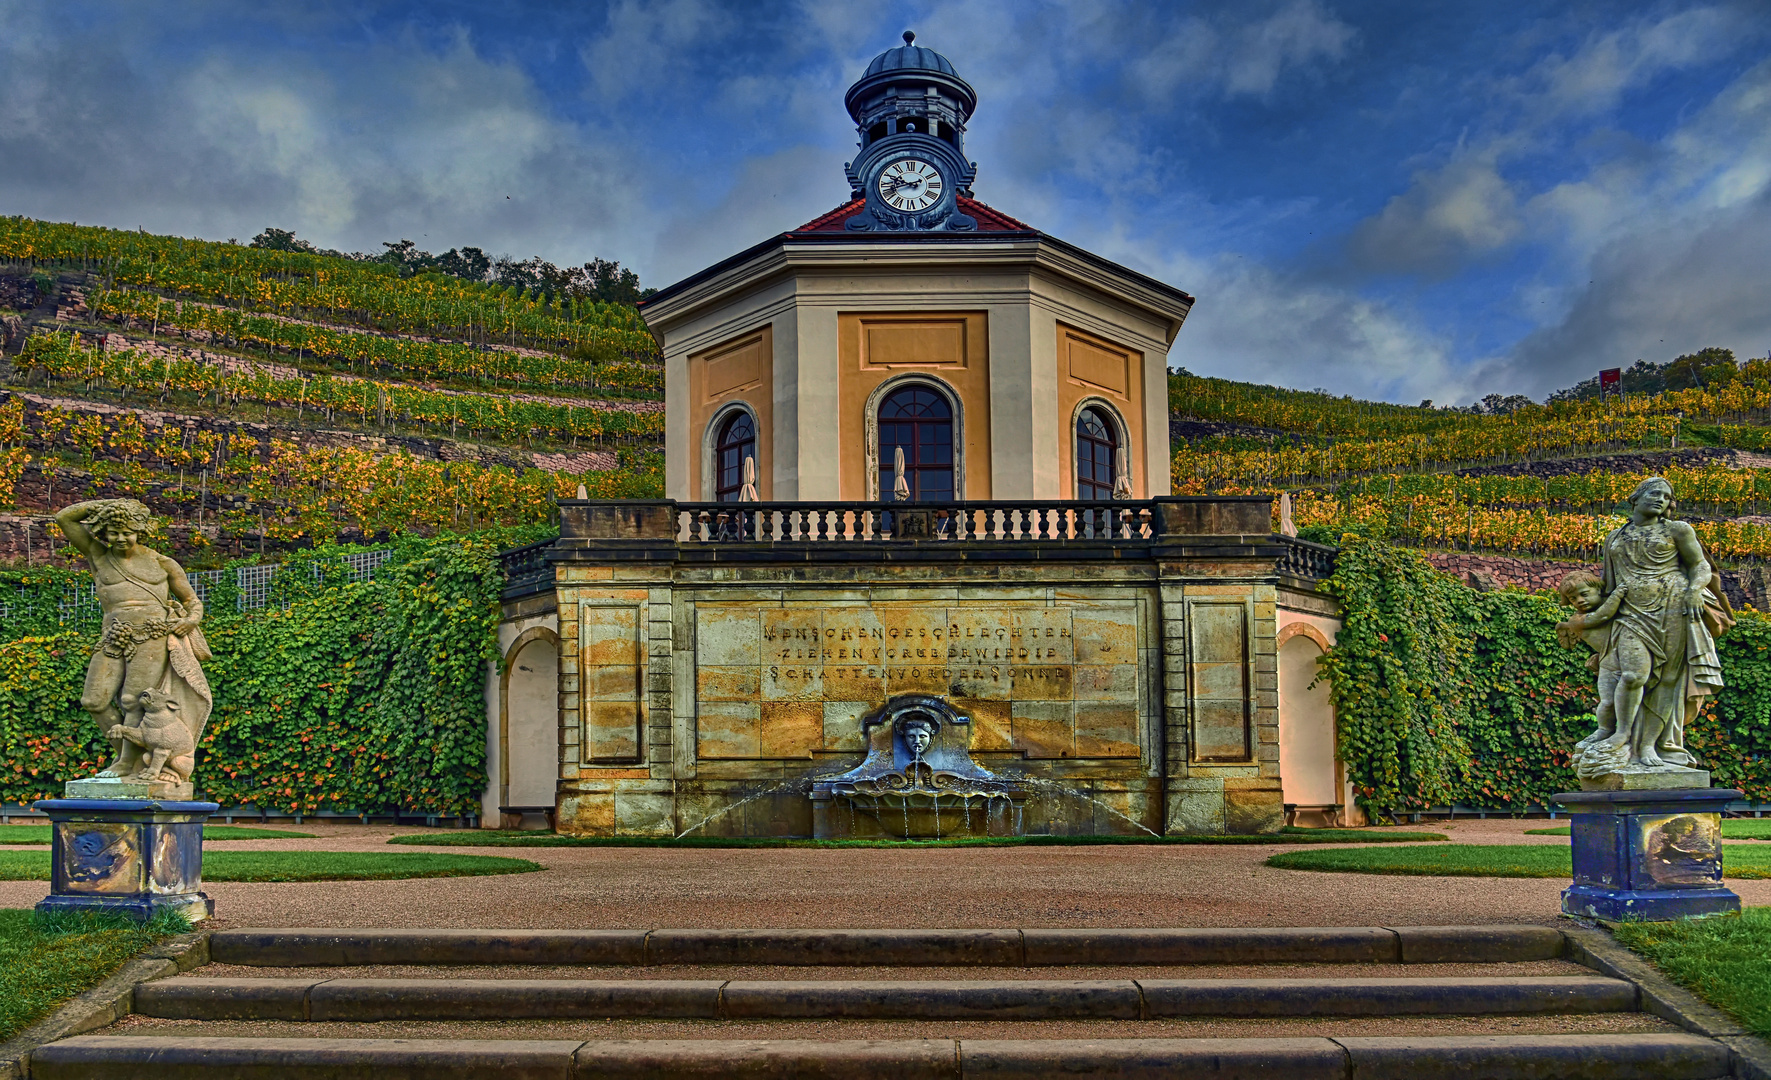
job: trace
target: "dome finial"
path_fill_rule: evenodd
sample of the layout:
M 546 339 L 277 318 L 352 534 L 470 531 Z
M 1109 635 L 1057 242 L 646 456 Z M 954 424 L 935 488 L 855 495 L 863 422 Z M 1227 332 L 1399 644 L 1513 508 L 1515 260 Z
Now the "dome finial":
M 913 44 L 916 34 L 912 31 L 906 30 L 902 36 L 906 46 L 909 46 Z

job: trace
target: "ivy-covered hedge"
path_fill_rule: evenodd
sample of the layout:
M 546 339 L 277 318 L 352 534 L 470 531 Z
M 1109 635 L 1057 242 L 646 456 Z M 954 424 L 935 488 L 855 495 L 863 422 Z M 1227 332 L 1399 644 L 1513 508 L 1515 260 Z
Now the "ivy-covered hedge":
M 216 697 L 193 777 L 200 791 L 225 805 L 249 804 L 286 811 L 415 809 L 442 814 L 475 813 L 486 782 L 483 688 L 487 661 L 497 660 L 495 636 L 503 577 L 495 552 L 525 538 L 502 533 L 468 538 L 402 539 L 371 581 L 351 583 L 336 556 L 346 549 L 318 548 L 286 561 L 271 583 L 271 604 L 262 611 L 238 613 L 231 578 L 210 591 L 203 629 L 216 658 L 205 666 Z M 66 583 L 83 577 L 69 571 L 0 574 L 0 591 L 9 583 L 28 586 L 6 591 L 8 628 L 35 628 L 36 634 L 0 643 L 0 802 L 21 803 L 58 793 L 63 780 L 89 774 L 107 759 L 108 746 L 78 702 L 96 627 L 61 627 L 58 604 Z
M 1569 614 L 1550 593 L 1478 592 L 1433 569 L 1417 552 L 1346 535 L 1328 589 L 1342 602 L 1343 626 L 1322 664 L 1336 710 L 1339 750 L 1361 806 L 1384 813 L 1451 805 L 1506 810 L 1545 804 L 1554 793 L 1579 789 L 1568 756 L 1573 744 L 1592 730 L 1596 693 L 1584 652 L 1560 647 L 1553 626 Z M 1716 786 L 1741 788 L 1752 802 L 1771 802 L 1771 618 L 1748 610 L 1718 643 L 1727 687 L 1709 702 L 1687 732 L 1687 745 L 1712 772 Z

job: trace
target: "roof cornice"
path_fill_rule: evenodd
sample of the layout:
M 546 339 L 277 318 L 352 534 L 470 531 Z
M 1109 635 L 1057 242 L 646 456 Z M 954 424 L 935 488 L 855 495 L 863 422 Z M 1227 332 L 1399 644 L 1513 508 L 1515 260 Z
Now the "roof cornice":
M 908 266 L 932 269 L 1022 265 L 1029 269 L 1038 268 L 1133 304 L 1159 317 L 1168 324 L 1167 340 L 1171 345 L 1195 300 L 1190 294 L 1034 229 L 1022 232 L 850 234 L 840 233 L 784 233 L 758 244 L 663 289 L 641 304 L 642 315 L 662 348 L 664 329 L 707 308 L 802 269 L 862 267 L 874 272 Z

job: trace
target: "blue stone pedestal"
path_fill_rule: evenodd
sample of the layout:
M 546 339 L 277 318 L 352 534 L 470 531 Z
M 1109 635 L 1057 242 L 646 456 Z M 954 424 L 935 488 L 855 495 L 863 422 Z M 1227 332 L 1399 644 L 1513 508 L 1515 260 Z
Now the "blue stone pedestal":
M 1705 789 L 1564 792 L 1553 797 L 1572 814 L 1573 885 L 1562 893 L 1563 914 L 1608 921 L 1661 921 L 1739 912 L 1741 899 L 1722 884 L 1721 811 L 1743 795 L 1738 790 Z
M 160 909 L 176 909 L 194 923 L 213 914 L 213 902 L 200 891 L 203 823 L 219 806 L 211 802 L 123 799 L 52 799 L 35 802 L 35 808 L 50 816 L 53 825 L 51 894 L 38 905 L 38 910 L 84 910 L 120 913 L 145 921 Z

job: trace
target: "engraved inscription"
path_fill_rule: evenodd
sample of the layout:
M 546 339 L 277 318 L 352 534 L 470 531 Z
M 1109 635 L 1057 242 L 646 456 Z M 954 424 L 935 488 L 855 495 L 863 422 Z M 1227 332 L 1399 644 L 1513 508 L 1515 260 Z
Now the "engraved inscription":
M 1132 605 L 953 607 L 930 605 L 759 608 L 705 603 L 697 607 L 698 752 L 702 758 L 803 757 L 818 751 L 853 750 L 857 739 L 835 717 L 860 717 L 892 695 L 918 692 L 939 695 L 975 717 L 987 750 L 1019 750 L 1033 757 L 1136 757 L 1139 753 L 1138 617 Z M 822 704 L 824 723 L 817 726 L 769 703 Z M 736 710 L 738 702 L 757 703 L 762 708 Z

